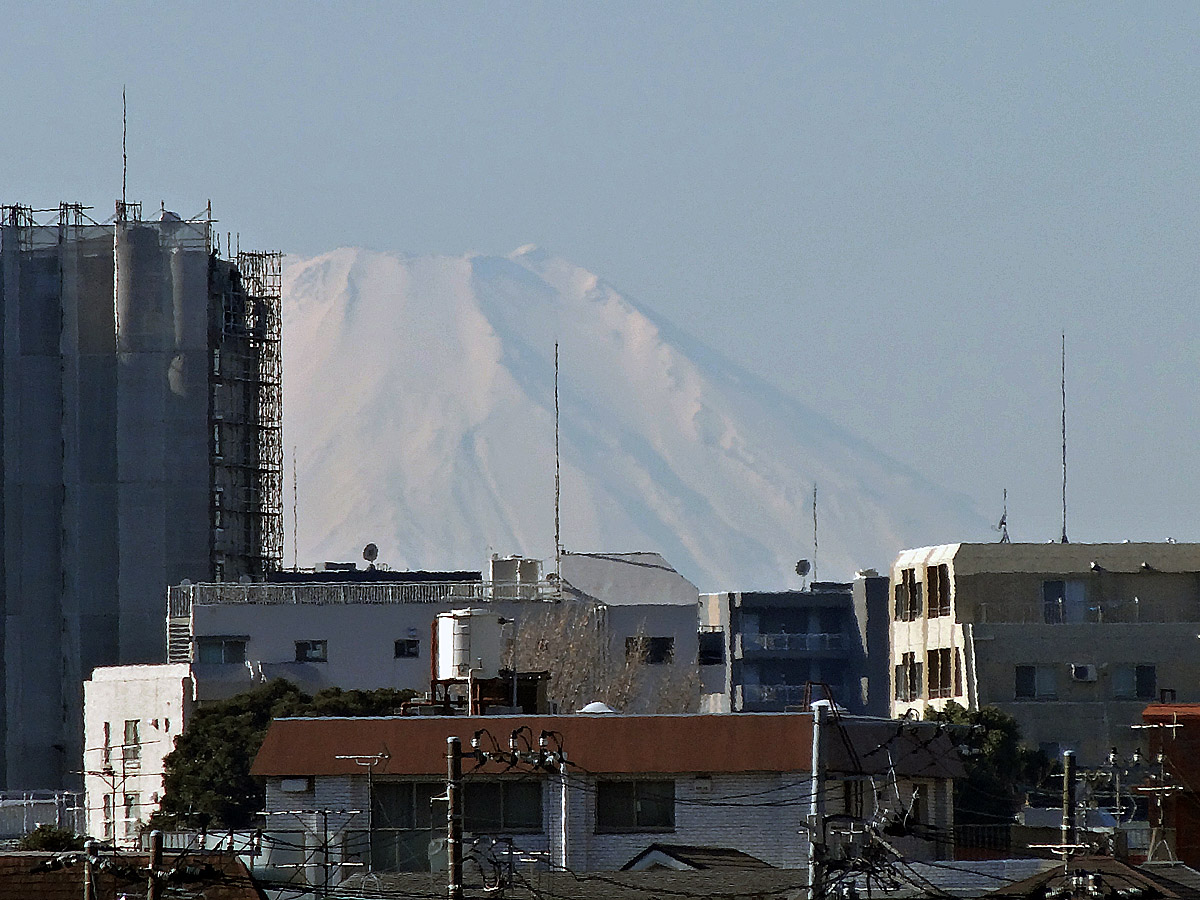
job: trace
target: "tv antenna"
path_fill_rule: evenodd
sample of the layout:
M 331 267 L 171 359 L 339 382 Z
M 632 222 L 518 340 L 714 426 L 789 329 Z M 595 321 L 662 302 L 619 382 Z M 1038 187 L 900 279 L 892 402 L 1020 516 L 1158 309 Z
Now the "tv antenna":
M 1062 520 L 1061 543 L 1065 544 L 1069 542 L 1067 534 L 1067 452 L 1066 419 L 1065 366 L 1065 330 L 1062 334 L 1061 369 L 1062 429 Z
M 813 532 L 813 555 L 811 569 L 812 577 L 812 581 L 816 581 L 817 569 L 818 533 L 817 504 L 817 486 L 814 482 L 812 500 Z
M 1000 543 L 1009 543 L 1011 542 L 1007 527 L 1007 489 L 1003 488 L 1003 508 L 1002 515 L 998 523 L 993 529 L 1001 533 Z
M 555 544 L 556 582 L 560 601 L 562 597 L 561 552 L 560 511 L 560 439 L 559 386 L 559 344 L 556 340 L 555 344 L 554 369 L 554 412 L 555 434 Z
M 123 84 L 122 91 L 122 157 L 123 161 L 122 172 L 122 191 L 121 198 L 122 208 L 124 209 L 126 202 L 127 164 L 127 117 L 126 88 Z

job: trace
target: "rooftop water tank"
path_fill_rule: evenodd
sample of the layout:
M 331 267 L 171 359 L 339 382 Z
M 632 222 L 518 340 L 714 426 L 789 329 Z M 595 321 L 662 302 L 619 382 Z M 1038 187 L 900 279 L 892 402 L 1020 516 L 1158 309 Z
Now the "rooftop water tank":
M 483 609 L 464 609 L 440 613 L 436 621 L 436 657 L 435 676 L 438 681 L 477 679 L 489 679 L 498 677 L 504 649 L 502 629 L 503 621 L 499 615 Z

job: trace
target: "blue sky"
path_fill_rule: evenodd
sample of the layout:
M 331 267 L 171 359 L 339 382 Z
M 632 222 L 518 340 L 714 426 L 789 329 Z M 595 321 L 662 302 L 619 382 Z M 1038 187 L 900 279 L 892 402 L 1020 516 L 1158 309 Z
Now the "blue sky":
M 340 3 L 0 3 L 0 202 L 85 201 L 106 218 L 120 192 L 121 84 L 129 96 L 129 198 L 194 214 L 211 199 L 222 230 L 240 231 L 243 245 L 309 255 L 346 244 L 423 253 L 506 253 L 532 241 L 589 268 L 713 346 L 997 516 L 1007 486 L 1013 537 L 1038 541 L 1058 535 L 1058 335 L 1067 330 L 1072 539 L 1198 539 L 1197 286 L 1200 7 L 1193 4 Z

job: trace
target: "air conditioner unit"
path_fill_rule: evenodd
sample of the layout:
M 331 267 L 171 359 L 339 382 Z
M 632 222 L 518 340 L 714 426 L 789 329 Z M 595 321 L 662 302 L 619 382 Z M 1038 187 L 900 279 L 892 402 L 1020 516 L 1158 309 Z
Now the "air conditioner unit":
M 1093 682 L 1097 681 L 1097 666 L 1090 664 L 1071 664 L 1072 679 L 1077 682 Z

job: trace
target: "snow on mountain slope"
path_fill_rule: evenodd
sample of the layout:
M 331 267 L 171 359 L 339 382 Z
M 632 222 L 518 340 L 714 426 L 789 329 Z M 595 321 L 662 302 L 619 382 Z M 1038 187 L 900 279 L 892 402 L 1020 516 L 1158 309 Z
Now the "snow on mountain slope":
M 554 342 L 559 341 L 563 547 L 579 551 L 657 550 L 703 590 L 774 589 L 798 585 L 795 560 L 812 556 L 811 486 L 819 485 L 819 579 L 848 580 L 860 567 L 886 568 L 899 550 L 928 543 L 988 538 L 987 526 L 962 498 L 953 496 L 651 314 L 596 276 L 531 246 L 508 256 L 414 257 L 349 248 L 287 263 L 284 275 L 284 355 L 287 452 L 297 447 L 299 562 L 354 558 L 372 540 L 393 568 L 479 568 L 491 552 L 554 558 Z

